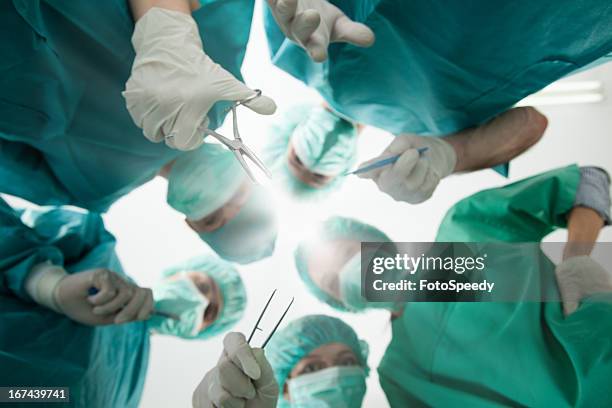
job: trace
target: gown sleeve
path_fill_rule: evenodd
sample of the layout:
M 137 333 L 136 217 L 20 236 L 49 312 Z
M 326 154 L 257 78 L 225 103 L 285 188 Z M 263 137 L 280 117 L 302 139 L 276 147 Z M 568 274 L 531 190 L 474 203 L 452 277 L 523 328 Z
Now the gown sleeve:
M 49 262 L 55 265 L 62 266 L 70 272 L 73 266 L 83 265 L 82 260 L 95 255 L 98 260 L 102 261 L 98 253 L 114 251 L 114 237 L 105 230 L 102 219 L 99 214 L 82 211 L 75 211 L 59 207 L 44 207 L 22 211 L 14 209 L 5 201 L 0 198 L 0 236 L 7 238 L 0 240 L 0 270 L 1 274 L 0 293 L 11 293 L 23 300 L 33 302 L 25 288 L 26 278 L 32 267 L 43 262 Z
M 23 300 L 32 301 L 25 289 L 26 278 L 32 267 L 40 263 L 48 261 L 56 265 L 63 265 L 64 259 L 60 249 L 50 244 L 42 237 L 37 235 L 35 231 L 24 224 L 20 218 L 20 213 L 8 205 L 6 201 L 0 199 L 0 236 L 4 238 L 0 240 L 0 270 L 2 274 L 2 279 L 0 283 L 0 291 L 4 293 L 11 292 Z
M 461 200 L 448 211 L 440 225 L 435 241 L 446 242 L 460 241 L 471 242 L 489 242 L 494 241 L 517 242 L 538 242 L 555 229 L 566 227 L 566 215 L 575 205 L 576 194 L 581 180 L 581 173 L 578 166 L 571 165 L 534 176 L 508 185 L 504 187 L 485 190 Z

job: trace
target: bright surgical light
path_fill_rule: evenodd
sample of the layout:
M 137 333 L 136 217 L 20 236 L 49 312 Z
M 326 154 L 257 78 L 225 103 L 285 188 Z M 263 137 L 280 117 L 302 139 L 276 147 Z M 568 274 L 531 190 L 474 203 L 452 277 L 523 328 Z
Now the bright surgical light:
M 576 104 L 599 103 L 605 99 L 603 87 L 601 81 L 560 81 L 552 84 L 538 92 L 525 98 L 516 105 L 519 106 L 533 106 Z

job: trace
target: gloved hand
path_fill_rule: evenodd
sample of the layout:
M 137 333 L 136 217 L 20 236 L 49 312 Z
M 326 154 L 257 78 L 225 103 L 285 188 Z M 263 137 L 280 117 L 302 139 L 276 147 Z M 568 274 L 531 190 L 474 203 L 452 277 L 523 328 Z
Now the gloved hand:
M 325 0 L 267 0 L 273 16 L 286 37 L 295 42 L 307 51 L 312 60 L 319 62 L 325 61 L 328 56 L 328 47 L 331 42 L 344 42 L 363 47 L 371 46 L 375 38 L 374 33 L 364 24 L 353 22 L 338 8 Z
M 576 310 L 581 300 L 596 293 L 612 292 L 612 274 L 605 269 L 589 256 L 584 255 L 568 258 L 556 267 L 556 277 L 562 300 L 564 315 L 568 316 Z
M 262 349 L 250 347 L 242 333 L 231 332 L 224 337 L 224 350 L 216 366 L 206 374 L 201 382 L 193 393 L 192 402 L 194 408 L 222 408 L 227 407 L 238 408 L 242 407 L 251 408 L 276 408 L 279 390 L 271 367 L 266 358 Z
M 36 302 L 63 314 L 77 322 L 89 325 L 99 325 L 118 324 L 138 320 L 147 320 L 152 313 L 154 303 L 151 289 L 141 288 L 134 284 L 127 281 L 119 275 L 106 269 L 93 269 L 71 274 L 67 274 L 61 267 L 49 264 L 40 264 L 33 268 L 28 277 L 25 288 Z M 96 288 L 98 293 L 94 295 L 89 295 L 89 288 Z
M 421 203 L 431 197 L 440 180 L 453 172 L 457 158 L 453 147 L 441 138 L 431 137 L 423 137 L 412 135 L 398 135 L 381 155 L 358 166 L 364 167 L 374 162 L 396 155 L 402 154 L 395 163 L 365 172 L 358 175 L 359 177 L 373 180 L 381 191 L 389 195 L 397 201 L 403 201 L 413 204 Z M 418 154 L 417 148 L 428 147 L 428 151 Z
M 203 134 L 198 129 L 200 125 L 207 127 L 209 123 L 207 113 L 217 101 L 235 101 L 251 97 L 256 93 L 234 77 L 205 54 L 197 25 L 190 15 L 180 12 L 153 7 L 142 16 L 136 23 L 132 41 L 136 54 L 131 73 L 123 93 L 129 113 L 137 126 L 143 129 L 145 137 L 154 142 L 164 141 L 170 147 L 182 150 L 192 150 L 203 144 Z M 261 114 L 273 114 L 276 108 L 274 101 L 268 97 L 260 96 L 244 105 Z

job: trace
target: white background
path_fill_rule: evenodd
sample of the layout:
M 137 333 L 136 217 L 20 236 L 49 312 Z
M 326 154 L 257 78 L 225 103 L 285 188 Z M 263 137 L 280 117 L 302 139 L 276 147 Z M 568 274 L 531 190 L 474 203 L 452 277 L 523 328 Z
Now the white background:
M 609 100 L 600 104 L 547 107 L 540 109 L 548 116 L 550 124 L 544 137 L 538 145 L 512 162 L 510 181 L 489 170 L 467 175 L 450 177 L 442 182 L 432 199 L 418 206 L 398 203 L 380 193 L 372 183 L 355 179 L 349 180 L 338 193 L 322 204 L 298 209 L 286 203 L 276 202 L 282 217 L 282 230 L 274 257 L 240 269 L 248 292 L 248 309 L 235 330 L 249 332 L 260 310 L 273 288 L 278 288 L 281 295 L 274 307 L 277 312 L 290 296 L 296 296 L 295 304 L 287 317 L 287 321 L 309 313 L 322 313 L 340 316 L 355 328 L 359 335 L 369 343 L 371 373 L 364 407 L 383 407 L 388 405 L 377 380 L 376 367 L 391 336 L 386 312 L 370 312 L 356 316 L 337 313 L 311 296 L 301 282 L 293 265 L 292 248 L 314 219 L 336 214 L 355 217 L 380 228 L 396 241 L 433 241 L 439 223 L 446 210 L 461 198 L 480 190 L 505 184 L 543 171 L 573 163 L 602 166 L 612 173 L 610 133 L 612 128 L 612 104 Z M 166 182 L 158 177 L 120 200 L 105 217 L 108 227 L 118 238 L 118 252 L 126 270 L 140 285 L 153 286 L 163 268 L 203 252 L 203 244 L 185 225 L 181 216 L 165 204 Z M 186 341 L 158 335 L 152 339 L 151 357 L 142 403 L 143 407 L 189 406 L 193 389 L 216 361 L 221 350 L 221 337 L 205 341 Z M 319 97 L 316 93 L 271 65 L 264 39 L 259 6 L 243 71 L 247 83 L 254 88 L 261 88 L 283 108 L 306 101 L 319 102 Z M 265 125 L 272 119 L 251 114 L 243 110 L 240 117 L 242 135 L 250 145 L 260 148 L 266 140 Z M 360 161 L 376 156 L 390 141 L 392 136 L 368 127 L 360 138 Z M 607 95 L 612 95 L 612 66 L 605 66 L 570 79 L 594 78 L 605 81 Z M 562 241 L 565 236 L 562 230 L 547 239 Z M 602 233 L 601 240 L 611 241 L 612 233 L 609 229 Z

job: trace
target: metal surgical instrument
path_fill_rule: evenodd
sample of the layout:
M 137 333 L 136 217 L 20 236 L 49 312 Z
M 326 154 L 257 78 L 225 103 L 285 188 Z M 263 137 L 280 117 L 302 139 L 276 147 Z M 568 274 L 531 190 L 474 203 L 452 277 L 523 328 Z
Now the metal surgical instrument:
M 249 344 L 254 334 L 257 330 L 261 330 L 259 324 L 267 309 L 272 299 L 277 291 L 277 289 L 275 289 L 270 296 L 258 318 L 247 340 Z M 292 297 L 290 302 L 272 330 L 271 332 L 265 340 L 261 348 L 264 349 L 267 344 L 274 334 L 277 329 L 289 310 L 295 299 Z
M 259 89 L 255 90 L 256 94 L 248 98 L 234 102 L 227 110 L 232 112 L 233 134 L 233 139 L 228 138 L 211 129 L 208 129 L 200 126 L 199 130 L 204 133 L 204 137 L 211 135 L 233 152 L 235 156 L 253 183 L 259 184 L 258 183 L 251 170 L 247 164 L 244 157 L 245 156 L 251 161 L 269 178 L 271 178 L 271 173 L 260 159 L 255 154 L 250 148 L 245 145 L 239 133 L 237 119 L 237 107 L 245 104 L 257 98 L 263 93 Z

